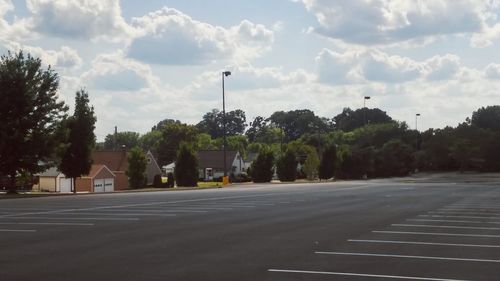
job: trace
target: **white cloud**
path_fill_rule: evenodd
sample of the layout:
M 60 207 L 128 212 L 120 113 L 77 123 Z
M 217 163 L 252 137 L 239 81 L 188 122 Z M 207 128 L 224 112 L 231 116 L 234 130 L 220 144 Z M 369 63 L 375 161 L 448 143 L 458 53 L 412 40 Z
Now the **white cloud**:
M 158 79 L 154 76 L 150 67 L 149 66 L 125 57 L 122 51 L 118 51 L 114 53 L 98 55 L 92 62 L 92 66 L 90 70 L 82 74 L 82 82 L 87 84 L 91 88 L 99 90 L 116 91 L 126 91 L 124 92 L 137 91 L 146 88 L 154 89 L 158 83 Z
M 133 31 L 124 20 L 121 14 L 121 10 L 119 0 L 68 0 L 64 1 L 42 0 L 27 0 L 27 7 L 32 15 L 31 21 L 34 29 L 39 32 L 65 38 L 92 39 L 96 39 L 119 40 L 128 38 Z
M 57 68 L 60 70 L 62 70 L 79 67 L 82 63 L 82 59 L 79 55 L 77 51 L 67 46 L 63 46 L 58 50 L 46 50 L 42 48 L 27 45 L 23 45 L 15 42 L 5 43 L 5 47 L 9 50 L 13 52 L 23 51 L 30 54 L 32 56 L 41 59 L 43 65 Z
M 485 69 L 485 74 L 486 78 L 493 79 L 500 79 L 500 64 L 489 64 Z
M 460 58 L 455 55 L 448 54 L 444 56 L 435 56 L 429 59 L 424 62 L 425 74 L 426 78 L 430 80 L 445 80 L 453 78 L 460 70 Z
M 195 20 L 189 16 L 175 9 L 166 7 L 142 17 L 132 19 L 132 25 L 139 34 L 129 45 L 128 56 L 148 63 L 172 65 L 192 65 L 205 64 L 220 60 L 231 59 L 242 61 L 257 57 L 267 50 L 274 39 L 273 32 L 262 25 L 253 23 L 244 19 L 239 25 L 228 28 L 228 29 Z
M 0 41 L 9 41 L 13 39 L 26 39 L 30 36 L 28 28 L 28 24 L 27 20 L 14 18 L 13 22 L 6 21 L 5 16 L 9 13 L 15 11 L 15 7 L 10 0 L 0 0 Z
M 438 0 L 422 0 L 418 1 L 410 0 L 354 0 L 350 1 L 338 0 L 302 0 L 307 10 L 315 15 L 319 25 L 313 30 L 327 37 L 343 40 L 345 42 L 359 44 L 387 44 L 428 37 L 452 34 L 468 34 L 482 31 L 486 15 L 491 1 L 475 0 L 456 0 L 452 1 Z
M 390 83 L 401 83 L 419 78 L 421 70 L 421 65 L 417 62 L 409 58 L 397 56 L 391 56 L 383 52 L 376 50 L 350 50 L 343 53 L 338 53 L 327 49 L 323 49 L 316 58 L 317 68 L 319 81 L 325 83 L 337 84 L 354 83 L 361 83 L 365 81 L 376 81 Z

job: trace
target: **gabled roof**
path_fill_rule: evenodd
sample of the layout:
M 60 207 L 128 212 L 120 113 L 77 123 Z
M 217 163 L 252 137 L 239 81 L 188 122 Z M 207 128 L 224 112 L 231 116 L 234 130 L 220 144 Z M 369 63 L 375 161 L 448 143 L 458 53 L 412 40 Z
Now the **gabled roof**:
M 91 168 L 88 175 L 83 176 L 81 177 L 89 178 L 93 178 L 97 176 L 101 171 L 101 170 L 105 169 L 109 171 L 114 177 L 115 175 L 106 165 L 100 164 L 92 164 Z
M 223 157 L 224 153 L 223 150 L 203 150 L 197 152 L 199 163 L 199 168 L 211 168 L 224 169 L 224 164 Z M 226 151 L 226 164 L 228 169 L 230 168 L 234 160 L 238 153 L 237 151 Z
M 58 175 L 62 173 L 56 168 L 58 167 L 51 167 L 38 175 L 38 176 L 45 177 L 55 177 L 60 176 Z
M 92 154 L 92 159 L 94 164 L 101 164 L 106 166 L 112 171 L 126 171 L 128 167 L 128 163 L 127 156 L 128 152 L 123 150 L 118 151 L 94 151 Z

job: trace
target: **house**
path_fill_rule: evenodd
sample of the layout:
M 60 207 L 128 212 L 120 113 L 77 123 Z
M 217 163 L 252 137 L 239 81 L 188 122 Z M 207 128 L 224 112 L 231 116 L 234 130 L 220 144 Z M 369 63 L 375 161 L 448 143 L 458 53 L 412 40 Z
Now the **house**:
M 72 188 L 73 182 L 71 178 L 66 178 L 66 176 L 55 167 L 52 167 L 41 173 L 37 175 L 39 179 L 37 189 L 38 191 L 55 192 L 67 193 L 72 192 Z
M 115 175 L 109 168 L 102 164 L 92 164 L 89 174 L 78 178 L 76 178 L 76 182 L 75 184 L 77 192 L 113 192 L 115 189 Z
M 128 168 L 128 151 L 124 150 L 117 151 L 94 151 L 92 154 L 93 164 L 101 164 L 107 166 L 112 172 L 115 176 L 114 189 L 117 190 L 123 190 L 129 188 L 128 176 L 127 178 L 126 172 Z M 146 154 L 147 162 L 146 170 L 147 178 L 147 185 L 153 185 L 154 176 L 158 174 L 161 175 L 161 169 L 158 164 L 153 155 L 149 150 Z
M 206 180 L 212 180 L 215 178 L 221 178 L 224 174 L 224 151 L 220 150 L 202 150 L 197 152 L 197 155 L 199 163 L 199 178 Z M 245 171 L 244 162 L 239 152 L 237 151 L 226 151 L 226 164 L 227 174 L 230 176 L 236 176 L 240 174 Z

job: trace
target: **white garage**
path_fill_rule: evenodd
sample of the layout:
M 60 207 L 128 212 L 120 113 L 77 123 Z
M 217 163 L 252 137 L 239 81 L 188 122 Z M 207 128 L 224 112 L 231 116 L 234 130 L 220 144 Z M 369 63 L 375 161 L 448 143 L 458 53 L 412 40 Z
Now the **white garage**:
M 72 188 L 73 182 L 71 178 L 68 178 L 63 177 L 59 178 L 59 192 L 64 193 L 68 193 L 72 192 Z
M 114 178 L 106 178 L 102 179 L 94 179 L 93 183 L 94 187 L 94 192 L 113 192 L 114 190 Z

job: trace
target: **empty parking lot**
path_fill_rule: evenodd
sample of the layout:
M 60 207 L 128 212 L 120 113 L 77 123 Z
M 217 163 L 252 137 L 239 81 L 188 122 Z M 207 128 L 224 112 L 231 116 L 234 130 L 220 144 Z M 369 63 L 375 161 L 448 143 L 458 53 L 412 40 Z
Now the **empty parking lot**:
M 480 183 L 450 182 L 407 183 L 390 180 L 315 184 L 257 185 L 198 191 L 108 194 L 5 200 L 0 201 L 0 280 L 322 280 L 500 280 L 500 185 L 494 182 Z

